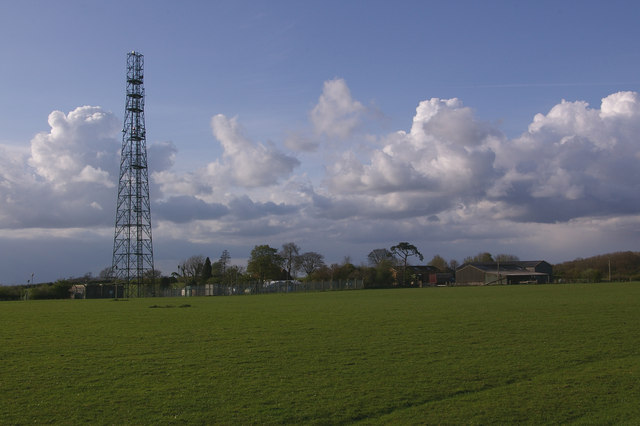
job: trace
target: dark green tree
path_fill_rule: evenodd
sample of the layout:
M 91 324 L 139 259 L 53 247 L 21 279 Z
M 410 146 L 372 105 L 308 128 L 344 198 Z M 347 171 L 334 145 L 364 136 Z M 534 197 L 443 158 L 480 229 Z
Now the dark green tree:
M 276 279 L 280 276 L 282 260 L 278 253 L 277 249 L 273 248 L 268 245 L 257 245 L 251 252 L 247 267 L 247 272 L 255 279 L 262 283 L 268 279 Z
M 402 286 L 405 286 L 406 269 L 409 257 L 418 257 L 422 262 L 424 258 L 417 247 L 407 242 L 401 242 L 396 245 L 391 247 L 390 250 L 394 255 L 398 257 L 401 262 L 403 266 L 402 277 Z
M 224 280 L 224 276 L 222 272 L 222 266 L 220 262 L 221 261 L 217 261 L 212 263 L 211 269 L 212 279 L 215 282 L 223 282 Z
M 241 282 L 246 282 L 248 277 L 245 274 L 244 268 L 236 265 L 231 265 L 226 268 L 225 274 L 222 277 L 222 281 L 227 285 L 235 285 Z
M 315 269 L 309 274 L 307 275 L 306 279 L 310 281 L 328 281 L 333 279 L 332 275 L 332 271 L 323 261 L 323 264 Z
M 212 265 L 211 261 L 209 257 L 206 257 L 206 259 L 203 266 L 202 272 L 202 276 L 201 278 L 203 283 L 206 283 L 212 276 Z
M 382 260 L 375 266 L 363 268 L 366 281 L 366 286 L 369 288 L 382 288 L 391 287 L 394 280 L 393 275 L 394 259 L 390 260 Z

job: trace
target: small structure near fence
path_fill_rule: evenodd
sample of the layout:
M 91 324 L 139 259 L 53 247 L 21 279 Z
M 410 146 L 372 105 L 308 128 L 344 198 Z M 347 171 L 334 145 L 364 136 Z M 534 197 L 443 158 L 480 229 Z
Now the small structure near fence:
M 74 285 L 70 288 L 71 297 L 77 299 L 89 299 L 112 298 L 124 298 L 124 286 L 122 285 L 95 283 L 97 284 L 90 283 L 92 284 L 78 284 Z

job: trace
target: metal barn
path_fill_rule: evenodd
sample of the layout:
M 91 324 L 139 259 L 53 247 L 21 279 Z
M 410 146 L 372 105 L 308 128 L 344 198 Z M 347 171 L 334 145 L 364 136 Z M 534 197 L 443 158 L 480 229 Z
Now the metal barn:
M 500 263 L 478 263 L 474 262 L 465 264 L 456 270 L 456 285 L 486 285 L 515 284 L 534 283 L 539 284 L 552 282 L 552 267 L 547 261 L 512 261 Z

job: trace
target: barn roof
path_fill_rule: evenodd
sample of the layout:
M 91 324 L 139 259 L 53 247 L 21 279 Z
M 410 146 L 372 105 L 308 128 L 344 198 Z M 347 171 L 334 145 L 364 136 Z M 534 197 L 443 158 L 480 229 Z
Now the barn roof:
M 475 262 L 467 263 L 461 266 L 458 270 L 468 267 L 473 267 L 488 273 L 493 273 L 505 275 L 548 275 L 541 272 L 536 272 L 526 269 L 527 268 L 535 267 L 541 263 L 547 263 L 544 261 L 510 261 L 508 262 L 489 262 L 491 263 Z

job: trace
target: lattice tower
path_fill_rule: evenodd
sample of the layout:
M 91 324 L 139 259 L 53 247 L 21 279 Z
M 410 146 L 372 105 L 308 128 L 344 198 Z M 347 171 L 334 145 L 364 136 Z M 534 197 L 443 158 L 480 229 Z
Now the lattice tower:
M 152 283 L 154 272 L 152 237 L 146 144 L 146 135 L 144 111 L 145 92 L 143 83 L 144 75 L 144 66 L 143 55 L 134 51 L 127 54 L 126 101 L 119 178 L 112 264 L 112 273 L 117 282 L 124 282 L 128 295 L 133 295 L 134 287 L 140 297 L 146 282 Z

